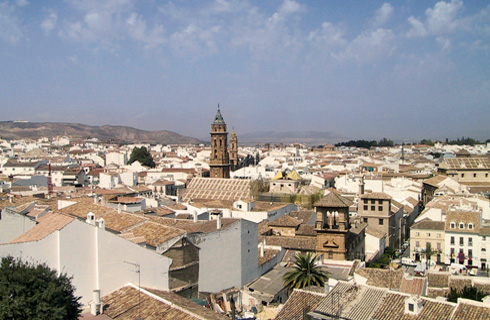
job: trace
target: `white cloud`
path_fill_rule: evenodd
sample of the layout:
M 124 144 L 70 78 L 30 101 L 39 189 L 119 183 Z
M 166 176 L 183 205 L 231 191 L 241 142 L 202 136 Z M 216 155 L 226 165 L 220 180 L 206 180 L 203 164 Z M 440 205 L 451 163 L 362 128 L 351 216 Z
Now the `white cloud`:
M 340 60 L 352 59 L 359 63 L 365 63 L 372 62 L 382 57 L 386 57 L 391 56 L 396 47 L 395 44 L 396 37 L 392 30 L 380 28 L 373 31 L 362 33 L 351 42 L 344 51 L 338 54 L 334 54 L 334 57 Z
M 6 2 L 2 2 L 4 3 L 0 3 L 0 38 L 9 43 L 16 44 L 23 38 L 23 34 L 20 23 L 15 13 L 15 8 L 11 6 Z
M 58 18 L 56 14 L 57 13 L 51 12 L 49 16 L 41 22 L 40 26 L 43 30 L 46 35 L 48 35 L 54 28 L 56 24 Z
M 346 46 L 347 42 L 344 38 L 344 32 L 339 28 L 335 26 L 329 22 L 323 22 L 321 29 L 310 32 L 308 39 L 309 40 L 317 44 L 322 46 L 326 45 L 328 47 L 341 47 Z
M 164 28 L 160 25 L 156 25 L 150 32 L 147 28 L 145 19 L 141 16 L 133 12 L 126 20 L 128 30 L 128 34 L 131 39 L 147 44 L 148 47 L 152 47 L 161 44 L 165 43 Z
M 410 37 L 436 35 L 449 34 L 465 23 L 463 19 L 458 19 L 458 15 L 463 5 L 463 2 L 459 0 L 453 0 L 450 2 L 440 1 L 435 4 L 433 8 L 429 8 L 425 11 L 426 21 L 423 22 L 413 17 L 414 16 L 409 17 L 408 21 L 411 27 L 407 34 Z
M 18 7 L 25 7 L 25 6 L 29 5 L 29 1 L 27 0 L 16 0 L 15 2 Z
M 394 9 L 392 5 L 388 3 L 384 3 L 381 8 L 379 8 L 376 12 L 376 14 L 374 20 L 374 26 L 379 27 L 384 25 L 393 15 Z
M 448 53 L 451 47 L 451 41 L 449 38 L 442 36 L 440 36 L 436 38 L 436 42 L 443 52 Z

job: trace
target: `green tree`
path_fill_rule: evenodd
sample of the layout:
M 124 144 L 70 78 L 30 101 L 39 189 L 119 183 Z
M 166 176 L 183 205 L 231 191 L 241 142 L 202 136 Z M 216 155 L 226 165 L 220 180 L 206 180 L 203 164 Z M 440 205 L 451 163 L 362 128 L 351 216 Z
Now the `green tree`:
M 295 288 L 304 288 L 310 286 L 323 286 L 328 279 L 328 274 L 322 268 L 317 266 L 316 263 L 318 256 L 313 256 L 312 252 L 309 252 L 305 254 L 297 254 L 295 257 L 295 262 L 292 270 L 286 273 L 283 278 L 284 283 L 287 288 L 291 290 Z
M 61 320 L 66 319 L 78 319 L 81 312 L 81 308 L 80 297 L 75 297 L 74 292 L 75 288 L 71 285 L 71 278 L 62 273 L 59 277 L 56 271 L 52 270 L 45 264 L 34 265 L 9 256 L 2 258 L 0 268 L 0 319 L 57 319 Z
M 156 166 L 156 165 L 151 154 L 147 149 L 147 148 L 143 146 L 140 148 L 136 147 L 133 149 L 129 159 L 128 164 L 132 164 L 134 161 L 138 161 L 143 165 L 153 168 Z
M 457 303 L 457 299 L 459 298 L 463 298 L 482 302 L 482 298 L 486 295 L 484 293 L 478 290 L 478 288 L 474 287 L 465 286 L 462 290 L 458 290 L 454 288 L 451 288 L 447 298 L 449 302 L 453 302 Z

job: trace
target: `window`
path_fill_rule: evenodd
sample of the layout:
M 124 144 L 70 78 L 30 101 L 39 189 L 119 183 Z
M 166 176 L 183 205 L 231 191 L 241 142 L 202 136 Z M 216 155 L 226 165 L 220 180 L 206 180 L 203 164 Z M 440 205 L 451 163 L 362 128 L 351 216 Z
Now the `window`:
M 383 204 L 383 200 L 378 200 L 379 205 L 382 205 Z
M 441 236 L 441 233 L 437 233 L 437 237 L 440 238 L 441 238 L 442 234 Z
M 473 224 L 471 223 L 468 224 L 468 229 L 471 230 L 473 229 Z
M 468 257 L 472 258 L 472 249 L 468 249 Z
M 476 178 L 477 174 L 475 173 L 474 172 L 473 177 Z
M 366 199 L 363 200 L 364 204 L 368 204 L 368 200 Z
M 420 242 L 418 241 L 416 241 L 416 248 L 419 248 L 420 246 Z
M 482 247 L 481 250 L 482 252 L 486 252 L 486 248 L 484 247 Z
M 368 218 L 363 218 L 363 221 L 364 223 L 368 223 Z
M 462 179 L 464 177 L 464 173 L 462 173 L 461 176 Z
M 368 210 L 368 205 L 364 205 L 363 208 L 364 210 Z
M 375 206 L 371 206 L 371 211 L 375 211 Z
M 383 210 L 383 206 L 378 206 L 378 211 L 382 211 Z
M 462 237 L 459 238 L 460 241 L 459 242 L 460 246 L 463 246 L 464 244 L 464 238 Z
M 420 233 L 419 232 L 415 232 L 416 237 L 417 236 L 420 236 Z
M 465 224 L 460 222 L 459 225 L 459 229 L 464 229 L 465 225 Z
M 450 223 L 450 228 L 453 229 L 457 228 L 456 227 L 456 224 L 453 222 Z
M 378 221 L 379 225 L 383 225 L 384 224 L 384 220 L 383 219 L 379 219 L 379 223 Z
M 439 242 L 437 242 L 437 250 L 439 250 L 440 252 L 441 248 L 441 243 Z
M 371 200 L 371 204 L 375 204 L 375 200 Z
M 410 303 L 408 303 L 408 308 L 409 312 L 414 312 L 414 304 Z
M 455 243 L 455 237 L 453 236 L 451 236 L 450 243 L 452 245 L 456 244 Z
M 427 237 L 430 237 L 431 235 L 431 233 L 427 233 Z
M 468 239 L 468 246 L 472 246 L 472 239 L 470 236 Z

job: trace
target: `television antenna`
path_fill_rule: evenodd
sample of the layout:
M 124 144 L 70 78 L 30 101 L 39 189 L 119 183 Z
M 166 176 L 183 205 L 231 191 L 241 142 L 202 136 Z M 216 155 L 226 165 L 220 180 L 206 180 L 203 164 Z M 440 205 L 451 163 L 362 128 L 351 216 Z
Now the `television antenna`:
M 137 269 L 135 271 L 138 275 L 138 314 L 138 318 L 135 320 L 141 320 L 144 318 L 141 318 L 141 294 L 140 277 L 140 273 L 141 275 L 140 268 L 140 264 L 132 262 L 126 261 L 123 262 L 125 263 L 133 266 Z

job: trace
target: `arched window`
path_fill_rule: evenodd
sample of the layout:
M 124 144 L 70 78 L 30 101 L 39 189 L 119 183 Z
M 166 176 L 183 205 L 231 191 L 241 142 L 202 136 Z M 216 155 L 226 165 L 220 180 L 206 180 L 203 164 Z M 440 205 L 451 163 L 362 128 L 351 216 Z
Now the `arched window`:
M 459 229 L 464 229 L 465 228 L 465 224 L 462 222 L 460 222 L 459 225 Z
M 457 228 L 456 227 L 456 226 L 455 222 L 451 222 L 450 224 L 450 228 L 453 229 Z

